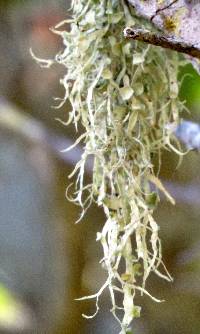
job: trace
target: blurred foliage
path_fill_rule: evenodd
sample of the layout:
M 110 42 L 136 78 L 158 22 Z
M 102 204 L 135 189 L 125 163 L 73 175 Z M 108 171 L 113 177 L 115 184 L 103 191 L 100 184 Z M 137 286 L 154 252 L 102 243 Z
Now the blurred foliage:
M 182 83 L 180 91 L 180 96 L 181 100 L 185 101 L 188 108 L 191 111 L 190 116 L 186 115 L 190 118 L 197 119 L 199 122 L 200 120 L 200 75 L 196 72 L 191 64 L 188 64 L 180 69 L 180 79 Z

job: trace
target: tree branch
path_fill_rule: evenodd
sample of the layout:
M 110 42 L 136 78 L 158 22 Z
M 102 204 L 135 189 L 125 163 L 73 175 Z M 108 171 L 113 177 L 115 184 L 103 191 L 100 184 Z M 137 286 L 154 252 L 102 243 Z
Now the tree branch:
M 124 29 L 124 36 L 131 39 L 140 41 L 165 48 L 177 51 L 177 52 L 184 53 L 190 56 L 195 57 L 200 59 L 200 49 L 194 46 L 195 45 L 190 45 L 184 42 L 183 40 L 176 37 L 165 36 L 153 33 L 147 30 L 140 29 L 136 29 L 129 27 L 128 27 Z
M 130 6 L 134 8 L 134 13 L 139 17 L 143 18 L 148 22 L 152 24 L 162 32 L 159 33 L 163 36 L 163 40 L 158 34 L 158 38 L 153 38 L 153 43 L 155 39 L 157 42 L 152 44 L 178 51 L 186 54 L 186 59 L 191 62 L 196 71 L 200 74 L 200 24 L 200 0 L 166 0 L 160 1 L 150 0 L 146 1 L 142 0 L 127 0 Z M 151 44 L 152 40 L 146 40 L 146 42 Z
M 154 19 L 157 14 L 158 16 L 158 13 L 163 12 L 161 11 L 165 10 L 169 8 L 179 0 L 174 0 L 166 6 L 161 8 L 158 8 L 155 13 L 151 18 L 150 20 L 153 21 L 153 19 Z

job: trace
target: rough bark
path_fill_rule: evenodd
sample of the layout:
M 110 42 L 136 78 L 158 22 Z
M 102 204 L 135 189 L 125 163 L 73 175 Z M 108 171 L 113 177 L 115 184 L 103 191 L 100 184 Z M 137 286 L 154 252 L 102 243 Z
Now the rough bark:
M 153 25 L 161 30 L 164 37 L 174 38 L 173 40 L 188 46 L 188 48 L 196 49 L 198 54 L 200 49 L 200 0 L 166 0 L 162 1 L 150 0 L 146 1 L 140 0 L 128 0 L 129 4 L 135 8 L 137 15 L 142 17 L 153 23 Z M 190 54 L 189 58 L 192 63 L 196 69 L 200 72 L 200 63 L 199 59 L 195 59 L 190 57 L 195 55 L 188 53 Z

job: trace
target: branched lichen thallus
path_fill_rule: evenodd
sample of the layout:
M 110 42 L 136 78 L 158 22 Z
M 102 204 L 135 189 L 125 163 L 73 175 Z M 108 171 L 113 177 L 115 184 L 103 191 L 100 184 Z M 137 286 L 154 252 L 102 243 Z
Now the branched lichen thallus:
M 42 61 L 43 66 L 49 66 L 55 61 L 65 66 L 67 70 L 61 82 L 65 89 L 65 94 L 58 107 L 62 106 L 68 99 L 71 104 L 68 123 L 73 122 L 77 130 L 79 121 L 86 131 L 76 140 L 75 145 L 82 141 L 84 145 L 84 152 L 70 177 L 76 176 L 74 201 L 82 207 L 81 219 L 92 201 L 103 208 L 106 218 L 102 231 L 97 234 L 97 240 L 101 242 L 104 254 L 101 263 L 107 274 L 107 278 L 99 291 L 95 294 L 80 299 L 96 299 L 96 313 L 99 309 L 98 302 L 101 293 L 108 288 L 111 299 L 111 310 L 121 327 L 121 333 L 126 333 L 133 319 L 140 316 L 140 307 L 135 304 L 135 294 L 146 294 L 155 301 L 160 302 L 146 290 L 145 283 L 151 272 L 169 281 L 172 279 L 162 260 L 161 242 L 158 235 L 158 226 L 152 215 L 159 199 L 158 188 L 174 204 L 173 200 L 156 175 L 151 157 L 153 153 L 160 158 L 162 149 L 167 148 L 179 153 L 172 140 L 172 133 L 167 125 L 173 122 L 177 123 L 182 106 L 178 98 L 178 90 L 177 73 L 179 61 L 176 53 L 135 41 L 126 40 L 123 35 L 123 31 L 126 26 L 148 26 L 135 16 L 134 9 L 128 7 L 124 0 L 73 0 L 72 5 L 72 15 L 70 19 L 62 22 L 52 30 L 63 38 L 64 50 L 57 55 L 54 61 Z M 92 184 L 85 185 L 84 180 L 85 162 L 90 154 L 94 157 Z M 63 30 L 66 23 L 70 23 L 70 31 Z M 122 295 L 122 304 L 118 306 L 118 294 Z M 86 192 L 88 196 L 82 196 Z

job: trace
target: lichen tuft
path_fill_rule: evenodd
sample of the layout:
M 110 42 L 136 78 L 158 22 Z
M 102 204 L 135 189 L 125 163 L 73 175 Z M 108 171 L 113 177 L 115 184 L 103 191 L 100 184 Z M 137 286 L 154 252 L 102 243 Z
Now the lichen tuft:
M 162 191 L 174 205 L 174 200 L 163 186 L 156 173 L 152 161 L 152 155 L 160 156 L 163 149 L 178 151 L 174 146 L 168 124 L 178 122 L 182 105 L 178 98 L 178 90 L 177 73 L 179 62 L 177 53 L 140 43 L 127 41 L 123 36 L 123 29 L 128 26 L 151 28 L 135 15 L 134 9 L 129 7 L 123 0 L 72 0 L 72 17 L 56 26 L 53 30 L 63 38 L 64 50 L 56 56 L 55 61 L 67 67 L 67 72 L 61 82 L 65 89 L 65 95 L 59 106 L 69 100 L 71 104 L 68 123 L 73 122 L 77 130 L 79 121 L 84 127 L 85 131 L 74 144 L 84 141 L 84 152 L 70 177 L 76 175 L 76 197 L 72 200 L 82 207 L 82 217 L 92 201 L 103 208 L 106 218 L 102 231 L 97 234 L 97 240 L 101 242 L 104 253 L 101 263 L 107 272 L 107 280 L 96 294 L 81 299 L 96 299 L 97 312 L 99 310 L 98 301 L 101 294 L 105 289 L 109 288 L 112 306 L 111 310 L 121 327 L 121 333 L 127 333 L 133 319 L 140 316 L 140 307 L 135 304 L 135 294 L 146 294 L 157 302 L 161 302 L 146 291 L 146 280 L 152 272 L 168 281 L 173 280 L 162 262 L 161 242 L 158 235 L 159 228 L 153 217 L 153 213 L 159 198 L 158 189 Z M 84 185 L 84 172 L 86 160 L 91 154 L 94 158 L 92 185 Z M 123 295 L 122 305 L 118 306 L 115 299 L 118 293 Z M 70 31 L 62 30 L 66 23 L 70 23 Z M 51 61 L 47 61 L 42 64 L 46 66 L 51 65 Z M 82 196 L 86 191 L 88 196 Z M 119 316 L 123 310 L 123 317 Z

